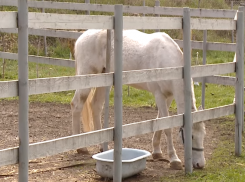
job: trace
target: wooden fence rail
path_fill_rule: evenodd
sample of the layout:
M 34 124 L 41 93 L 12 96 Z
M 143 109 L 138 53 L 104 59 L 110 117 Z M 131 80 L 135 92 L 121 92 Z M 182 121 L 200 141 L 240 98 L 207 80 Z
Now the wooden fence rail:
M 94 74 L 88 75 L 70 76 L 47 78 L 29 79 L 29 95 L 48 93 L 65 91 L 72 90 L 88 88 L 97 87 L 105 87 L 113 85 L 113 73 L 105 73 L 103 74 Z M 178 67 L 176 68 L 163 68 L 144 70 L 124 71 L 122 76 L 123 84 L 133 84 L 137 83 L 157 81 L 164 80 L 179 79 L 183 78 L 183 67 Z M 193 66 L 191 72 L 191 77 L 204 77 L 214 75 L 224 74 L 231 73 L 235 72 L 235 64 L 237 64 L 233 62 L 231 63 L 227 63 L 211 65 L 205 65 Z M 18 96 L 17 87 L 19 81 L 0 81 L 0 98 L 13 97 Z
M 58 9 L 75 10 L 105 12 L 109 12 L 114 13 L 114 5 L 108 5 L 80 3 L 59 2 L 41 1 L 28 1 L 28 6 L 30 7 L 37 8 Z M 183 16 L 183 10 L 182 8 L 164 7 L 158 7 L 136 6 L 132 6 L 124 5 L 123 8 L 123 12 L 126 13 L 132 13 L 149 14 L 153 14 L 173 16 Z M 190 9 L 190 16 L 200 17 L 215 18 L 234 18 L 235 15 L 237 11 L 235 10 L 231 10 L 209 9 L 196 9 L 192 8 L 194 9 Z M 17 6 L 17 0 L 0 0 L 0 5 L 5 6 Z
M 113 141 L 113 128 L 108 128 L 97 131 L 94 131 L 77 135 L 59 138 L 47 141 L 35 143 L 29 145 L 29 160 L 38 158 L 45 157 L 72 150 L 79 148 L 100 144 L 104 142 L 109 142 Z M 178 127 L 183 125 L 183 114 L 178 115 L 155 119 L 138 122 L 130 124 L 123 125 L 123 138 L 135 136 L 169 128 Z M 213 119 L 229 115 L 234 114 L 234 104 L 229 105 L 216 108 L 208 109 L 202 111 L 192 112 L 193 123 L 199 122 L 205 120 Z M 18 147 L 0 150 L 0 167 L 12 164 L 18 163 Z

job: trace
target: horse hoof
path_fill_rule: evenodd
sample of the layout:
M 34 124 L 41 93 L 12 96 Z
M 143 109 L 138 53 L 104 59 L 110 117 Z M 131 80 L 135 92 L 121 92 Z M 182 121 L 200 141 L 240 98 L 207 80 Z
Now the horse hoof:
M 163 157 L 162 153 L 154 153 L 153 152 L 152 157 L 154 160 L 157 159 L 163 159 Z
M 182 163 L 179 161 L 174 161 L 170 163 L 170 168 L 176 170 L 182 170 L 183 168 Z
M 77 149 L 77 153 L 80 154 L 86 154 L 84 155 L 89 154 L 89 152 L 87 148 L 79 148 L 81 149 Z

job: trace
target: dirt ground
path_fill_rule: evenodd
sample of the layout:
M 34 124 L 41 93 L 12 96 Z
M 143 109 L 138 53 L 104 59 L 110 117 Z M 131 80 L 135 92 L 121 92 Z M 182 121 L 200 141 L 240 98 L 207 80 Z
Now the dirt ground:
M 95 168 L 96 161 L 91 156 L 99 152 L 98 146 L 91 146 L 89 149 L 90 154 L 88 155 L 77 154 L 76 151 L 72 151 L 45 158 L 41 158 L 30 161 L 29 168 L 29 181 L 61 181 L 65 182 L 92 181 L 96 182 L 105 181 L 111 181 L 108 179 L 103 179 L 96 173 Z M 33 143 L 71 135 L 71 114 L 69 104 L 43 103 L 30 103 L 29 121 L 30 143 Z M 0 150 L 6 148 L 18 146 L 18 101 L 0 101 Z M 146 169 L 134 176 L 123 180 L 123 181 L 128 182 L 140 181 L 141 182 L 157 181 L 166 176 L 174 176 L 182 174 L 184 171 L 173 170 L 169 168 L 169 163 L 162 161 L 151 161 L 149 157 L 147 161 Z M 124 124 L 156 118 L 157 112 L 156 108 L 144 107 L 136 108 L 124 107 L 123 114 L 123 118 Z M 217 122 L 213 120 L 212 122 L 206 122 L 206 128 L 207 134 L 205 140 L 205 155 L 207 161 L 209 159 L 218 141 L 217 134 L 218 127 Z M 128 138 L 123 140 L 123 147 L 143 149 L 151 152 L 152 150 L 151 145 L 152 133 Z M 18 165 L 10 165 L 12 166 L 0 167 L 0 181 L 18 181 Z M 174 128 L 174 145 L 181 160 L 184 161 L 183 152 L 183 147 L 179 139 L 178 128 Z M 164 135 L 162 135 L 162 149 L 164 153 L 164 157 L 168 159 L 166 152 L 166 145 Z M 113 126 L 113 107 L 110 110 L 110 125 Z M 111 148 L 114 144 L 110 143 L 109 147 Z

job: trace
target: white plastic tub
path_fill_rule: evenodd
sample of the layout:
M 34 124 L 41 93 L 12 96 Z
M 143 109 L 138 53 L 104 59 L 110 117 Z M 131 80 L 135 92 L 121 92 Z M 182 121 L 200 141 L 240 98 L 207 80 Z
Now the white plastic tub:
M 140 172 L 145 169 L 146 165 L 146 158 L 151 155 L 151 153 L 147 151 L 143 150 L 127 148 L 123 148 L 122 151 L 122 178 L 126 178 L 130 176 L 134 175 Z M 111 150 L 96 154 L 92 156 L 96 161 L 96 170 L 99 175 L 106 178 L 113 178 L 113 155 L 114 151 L 113 149 Z

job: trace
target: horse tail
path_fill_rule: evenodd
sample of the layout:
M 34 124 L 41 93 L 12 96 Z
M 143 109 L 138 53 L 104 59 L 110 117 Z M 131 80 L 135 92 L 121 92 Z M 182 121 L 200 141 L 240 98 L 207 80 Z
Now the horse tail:
M 96 88 L 92 88 L 85 103 L 84 104 L 81 114 L 81 119 L 83 124 L 83 128 L 84 132 L 86 132 L 93 131 L 94 129 L 93 118 L 91 106 L 91 103 L 94 96 L 94 94 L 96 90 Z

